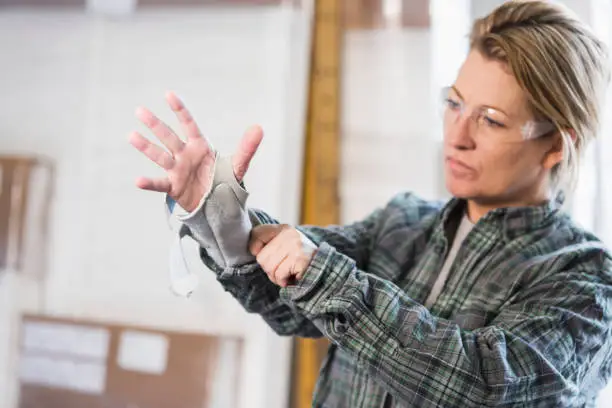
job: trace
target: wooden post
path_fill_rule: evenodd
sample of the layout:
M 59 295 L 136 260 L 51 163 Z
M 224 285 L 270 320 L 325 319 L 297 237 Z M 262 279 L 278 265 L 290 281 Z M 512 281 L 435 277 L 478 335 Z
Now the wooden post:
M 340 70 L 342 29 L 341 24 L 341 0 L 316 0 L 313 34 L 313 44 L 306 136 L 304 183 L 302 213 L 302 223 L 325 225 L 339 222 L 339 193 L 338 195 L 340 128 L 339 124 L 340 102 Z
M 336 224 L 340 222 L 339 184 L 340 108 L 340 92 L 342 21 L 342 0 L 316 0 L 314 18 L 310 80 L 304 168 L 302 215 L 301 224 L 322 225 Z M 311 406 L 312 397 L 321 362 L 329 343 L 325 340 L 296 339 L 292 406 L 298 408 L 307 408 Z

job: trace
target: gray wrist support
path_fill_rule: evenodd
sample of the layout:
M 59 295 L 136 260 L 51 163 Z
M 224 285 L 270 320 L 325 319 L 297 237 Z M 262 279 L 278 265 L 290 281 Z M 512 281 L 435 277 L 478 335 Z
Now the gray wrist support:
M 177 218 L 190 230 L 193 237 L 201 246 L 207 250 L 209 256 L 220 266 L 225 267 L 237 266 L 256 261 L 255 257 L 248 251 L 248 245 L 250 233 L 253 226 L 246 207 L 246 202 L 249 194 L 238 182 L 235 178 L 230 158 L 217 156 L 211 190 L 201 201 L 199 207 L 190 214 L 183 216 L 178 214 Z

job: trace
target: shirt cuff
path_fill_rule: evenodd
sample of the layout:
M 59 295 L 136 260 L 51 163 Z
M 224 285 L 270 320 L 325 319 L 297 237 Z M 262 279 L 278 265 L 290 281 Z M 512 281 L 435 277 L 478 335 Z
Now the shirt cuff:
M 253 262 L 248 264 L 242 265 L 238 267 L 232 266 L 228 266 L 224 268 L 218 275 L 223 278 L 229 278 L 239 276 L 244 277 L 253 275 L 266 274 L 257 263 Z
M 321 305 L 340 292 L 346 281 L 355 267 L 355 261 L 336 251 L 336 249 L 323 241 L 319 246 L 301 280 L 280 290 L 280 296 L 287 303 L 293 304 L 306 312 L 314 312 Z

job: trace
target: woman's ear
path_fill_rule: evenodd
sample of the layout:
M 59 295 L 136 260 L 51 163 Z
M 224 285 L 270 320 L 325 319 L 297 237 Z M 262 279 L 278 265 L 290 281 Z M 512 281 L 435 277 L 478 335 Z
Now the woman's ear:
M 563 132 L 564 133 L 558 132 L 551 136 L 551 141 L 549 148 L 544 157 L 543 166 L 547 169 L 551 169 L 561 162 L 564 156 L 565 150 L 569 148 L 568 144 L 575 144 L 576 140 L 577 140 L 576 133 L 573 129 L 568 129 Z

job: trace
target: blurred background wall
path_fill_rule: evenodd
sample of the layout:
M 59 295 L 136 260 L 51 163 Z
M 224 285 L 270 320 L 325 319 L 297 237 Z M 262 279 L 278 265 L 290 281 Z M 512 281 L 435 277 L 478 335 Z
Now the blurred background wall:
M 176 298 L 168 289 L 168 259 L 171 237 L 160 196 L 135 189 L 134 177 L 162 174 L 126 142 L 129 131 L 138 130 L 151 137 L 133 116 L 136 106 L 145 105 L 173 126 L 178 124 L 163 99 L 165 90 L 175 90 L 183 99 L 217 149 L 230 154 L 247 126 L 261 124 L 266 136 L 247 176 L 251 205 L 264 209 L 287 223 L 300 221 L 305 130 L 310 118 L 307 114 L 314 0 L 179 0 L 0 0 L 0 154 L 5 163 L 36 157 L 32 180 L 23 190 L 29 191 L 22 265 L 9 256 L 0 271 L 0 408 L 15 408 L 24 390 L 42 401 L 49 396 L 23 384 L 52 386 L 71 394 L 112 394 L 103 403 L 120 404 L 112 398 L 129 398 L 109 379 L 129 373 L 140 375 L 127 379 L 135 386 L 160 387 L 155 369 L 199 354 L 202 370 L 191 375 L 202 379 L 201 406 L 282 407 L 290 405 L 292 340 L 276 336 L 258 317 L 246 314 L 198 262 L 195 246 L 189 247 L 190 266 L 199 269 L 200 284 L 192 299 Z M 492 10 L 501 0 L 344 0 L 338 91 L 339 172 L 336 187 L 340 222 L 354 221 L 387 201 L 397 191 L 410 189 L 429 199 L 446 197 L 440 169 L 441 129 L 437 108 L 439 89 L 452 81 L 467 50 L 467 35 L 472 20 Z M 604 138 L 589 151 L 571 210 L 581 223 L 612 243 L 612 189 L 605 188 L 612 143 Z M 609 42 L 610 0 L 564 0 Z M 17 253 L 16 207 L 8 207 L 5 252 Z M 603 135 L 609 133 L 612 111 L 607 107 Z M 294 377 L 313 377 L 317 372 L 293 370 Z M 51 374 L 67 367 L 67 378 L 58 380 Z M 603 395 L 601 406 L 612 403 L 612 396 Z M 292 406 L 304 406 L 304 401 L 293 398 Z M 194 368 L 184 361 L 176 370 Z M 9 172 L 5 166 L 2 179 L 7 182 Z M 89 384 L 74 380 L 90 376 Z
M 230 154 L 248 125 L 259 123 L 267 136 L 246 180 L 252 193 L 251 202 L 290 222 L 297 222 L 299 181 L 308 52 L 309 12 L 298 4 L 262 3 L 181 5 L 177 2 L 141 2 L 137 9 L 123 14 L 119 2 L 94 2 L 78 5 L 54 6 L 48 0 L 25 7 L 18 1 L 0 8 L 0 50 L 4 67 L 0 76 L 0 151 L 7 155 L 43 155 L 55 164 L 53 200 L 50 210 L 49 265 L 44 281 L 28 281 L 10 268 L 2 272 L 2 298 L 7 305 L 1 312 L 12 324 L 1 324 L 0 349 L 5 352 L 0 369 L 0 406 L 8 407 L 19 366 L 7 357 L 5 341 L 14 341 L 17 321 L 16 310 L 73 319 L 220 336 L 247 337 L 239 374 L 224 391 L 239 396 L 235 406 L 283 407 L 288 396 L 290 341 L 274 335 L 257 316 L 248 315 L 221 289 L 210 272 L 200 274 L 202 282 L 191 300 L 174 297 L 169 290 L 168 261 L 171 238 L 161 195 L 139 191 L 133 185 L 138 175 L 156 176 L 161 172 L 126 142 L 130 130 L 138 130 L 151 137 L 133 116 L 136 107 L 143 104 L 176 128 L 177 122 L 163 100 L 166 89 L 179 93 L 217 149 Z M 38 249 L 33 247 L 27 257 L 37 256 Z

